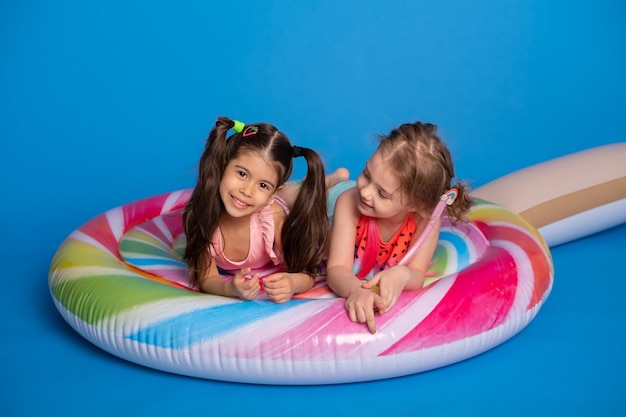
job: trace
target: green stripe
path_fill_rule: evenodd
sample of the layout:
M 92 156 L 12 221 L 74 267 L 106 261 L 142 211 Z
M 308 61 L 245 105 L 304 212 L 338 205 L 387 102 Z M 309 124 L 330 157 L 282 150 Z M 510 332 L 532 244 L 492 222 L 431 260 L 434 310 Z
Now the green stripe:
M 167 250 L 166 250 L 161 246 L 155 246 L 145 241 L 139 241 L 124 239 L 119 242 L 119 248 L 120 252 L 128 254 L 141 254 L 157 256 L 167 258 L 172 258 L 171 253 Z
M 64 307 L 82 320 L 92 325 L 104 319 L 141 305 L 169 298 L 188 297 L 201 294 L 190 291 L 157 283 L 144 278 L 125 275 L 101 275 L 72 280 L 66 280 L 53 286 L 50 290 L 54 296 Z

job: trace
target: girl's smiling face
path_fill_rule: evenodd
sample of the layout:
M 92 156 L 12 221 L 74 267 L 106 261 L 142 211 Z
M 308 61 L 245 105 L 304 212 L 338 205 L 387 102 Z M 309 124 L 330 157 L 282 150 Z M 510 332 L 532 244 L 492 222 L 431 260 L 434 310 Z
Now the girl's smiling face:
M 386 161 L 383 157 L 380 152 L 375 152 L 367 162 L 365 167 L 357 179 L 357 187 L 360 198 L 358 208 L 360 213 L 364 215 L 381 219 L 388 219 L 392 221 L 402 221 L 410 212 L 414 211 L 411 206 L 404 204 L 407 200 L 403 194 L 398 180 Z
M 278 175 L 274 167 L 264 158 L 256 152 L 245 152 L 230 160 L 223 173 L 219 188 L 219 195 L 229 216 L 237 218 L 248 216 L 259 211 L 267 205 L 278 190 Z

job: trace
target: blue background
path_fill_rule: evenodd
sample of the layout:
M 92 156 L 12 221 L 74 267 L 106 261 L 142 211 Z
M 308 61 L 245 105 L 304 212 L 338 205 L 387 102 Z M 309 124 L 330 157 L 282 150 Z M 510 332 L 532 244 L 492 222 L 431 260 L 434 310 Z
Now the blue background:
M 515 338 L 478 357 L 434 371 L 382 381 L 331 386 L 295 387 L 256 386 L 195 379 L 148 369 L 113 357 L 84 340 L 65 323 L 52 303 L 47 284 L 47 268 L 57 247 L 74 228 L 105 210 L 141 198 L 194 185 L 196 164 L 206 137 L 217 116 L 271 122 L 287 133 L 295 144 L 317 148 L 330 170 L 345 165 L 356 175 L 375 146 L 373 134 L 385 133 L 402 122 L 420 120 L 436 123 L 453 152 L 458 176 L 477 187 L 514 170 L 580 150 L 626 139 L 626 3 L 617 0 L 569 1 L 344 1 L 179 1 L 5 1 L 0 2 L 0 147 L 2 289 L 0 297 L 1 374 L 0 409 L 3 415 L 121 416 L 166 415 L 378 416 L 625 415 L 626 328 L 625 277 L 626 225 L 553 248 L 556 277 L 552 294 L 535 320 Z

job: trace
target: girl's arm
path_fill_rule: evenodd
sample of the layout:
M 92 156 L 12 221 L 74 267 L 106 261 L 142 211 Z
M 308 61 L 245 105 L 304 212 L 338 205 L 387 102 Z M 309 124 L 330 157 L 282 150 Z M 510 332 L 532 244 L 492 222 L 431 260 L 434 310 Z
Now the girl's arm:
M 385 307 L 380 296 L 368 288 L 363 288 L 363 282 L 353 274 L 354 256 L 354 247 L 358 220 L 360 215 L 357 208 L 358 200 L 358 190 L 350 189 L 342 194 L 338 199 L 335 209 L 331 235 L 331 240 L 327 271 L 327 282 L 330 288 L 338 295 L 346 299 L 345 305 L 351 321 L 355 322 L 366 323 L 371 333 L 376 333 L 375 318 L 375 311 Z
M 410 280 L 405 287 L 406 290 L 415 290 L 420 289 L 423 287 L 426 274 L 430 266 L 439 238 L 441 226 L 441 221 L 440 219 L 435 222 L 432 229 L 420 248 L 413 258 L 406 263 L 406 265 L 413 273 Z M 418 235 L 414 238 L 417 239 Z
M 347 298 L 354 288 L 361 286 L 362 281 L 355 276 L 352 271 L 354 263 L 354 248 L 356 235 L 356 231 L 359 215 L 357 207 L 358 191 L 354 188 L 346 191 L 339 196 L 336 203 L 331 232 L 330 248 L 327 266 L 327 282 L 330 288 L 338 295 L 342 297 Z

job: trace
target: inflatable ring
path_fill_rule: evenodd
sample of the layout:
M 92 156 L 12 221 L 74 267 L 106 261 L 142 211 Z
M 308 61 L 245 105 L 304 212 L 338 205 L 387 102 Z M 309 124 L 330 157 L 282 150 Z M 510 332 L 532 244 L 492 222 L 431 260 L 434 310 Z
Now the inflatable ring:
M 265 300 L 245 301 L 200 293 L 189 287 L 181 254 L 184 247 L 181 214 L 192 190 L 182 190 L 142 200 L 113 209 L 91 220 L 70 234 L 57 250 L 50 267 L 49 286 L 55 304 L 62 316 L 78 333 L 97 346 L 119 357 L 149 367 L 178 374 L 227 381 L 272 384 L 329 384 L 383 379 L 425 371 L 457 362 L 484 352 L 514 336 L 534 318 L 549 295 L 553 282 L 553 266 L 548 246 L 534 226 L 521 216 L 496 204 L 479 199 L 468 215 L 471 224 L 458 227 L 444 225 L 425 289 L 403 293 L 392 311 L 377 318 L 377 334 L 371 335 L 364 325 L 350 322 L 344 308 L 344 300 L 333 296 L 321 279 L 312 290 L 282 305 Z
M 422 290 L 403 294 L 393 311 L 379 317 L 377 334 L 371 336 L 364 325 L 350 322 L 344 308 L 344 300 L 333 296 L 319 284 L 309 297 L 295 299 L 286 304 L 275 304 L 268 300 L 246 301 L 198 293 L 188 288 L 176 276 L 182 265 L 176 243 L 182 231 L 181 212 L 190 194 L 190 189 L 142 200 L 111 210 L 80 227 L 63 242 L 52 262 L 49 283 L 56 307 L 75 330 L 97 346 L 124 359 L 161 370 L 193 376 L 229 381 L 282 384 L 316 384 L 360 381 L 392 377 L 423 371 L 455 362 L 480 353 L 511 337 L 531 321 L 548 295 L 552 284 L 552 266 L 548 249 L 537 232 L 522 218 L 496 205 L 481 202 L 470 213 L 473 228 L 445 228 L 434 268 L 442 268 L 441 277 Z M 459 264 L 466 266 L 456 273 Z

